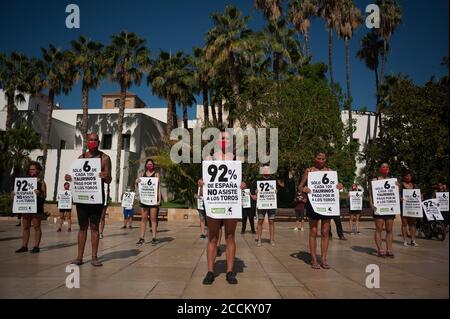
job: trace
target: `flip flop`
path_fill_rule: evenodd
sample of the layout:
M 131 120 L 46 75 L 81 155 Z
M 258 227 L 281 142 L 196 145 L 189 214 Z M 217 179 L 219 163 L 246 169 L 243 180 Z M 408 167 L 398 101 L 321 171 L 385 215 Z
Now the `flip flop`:
M 311 264 L 311 268 L 314 269 L 320 269 L 320 266 L 317 264 Z
M 79 259 L 76 259 L 72 261 L 69 263 L 72 264 L 79 266 L 83 264 L 83 261 Z
M 330 269 L 330 267 L 327 263 L 323 263 L 319 265 L 324 269 Z
M 96 259 L 91 261 L 91 265 L 95 267 L 100 267 L 104 265 L 97 259 Z

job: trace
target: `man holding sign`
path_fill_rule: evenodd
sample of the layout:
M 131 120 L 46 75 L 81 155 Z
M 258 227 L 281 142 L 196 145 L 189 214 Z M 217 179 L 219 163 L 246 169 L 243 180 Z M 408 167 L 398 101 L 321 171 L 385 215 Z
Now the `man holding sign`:
M 41 224 L 41 220 L 44 214 L 44 204 L 46 196 L 46 185 L 43 179 L 40 178 L 41 166 L 38 162 L 31 162 L 28 167 L 28 174 L 27 178 L 15 178 L 14 192 L 13 213 L 18 213 L 23 214 L 23 234 L 22 247 L 15 251 L 18 253 L 28 252 L 28 245 L 30 234 L 31 223 L 33 225 L 35 232 L 35 241 L 34 248 L 29 252 L 34 253 L 40 253 L 40 248 L 39 247 L 42 235 Z
M 372 186 L 369 190 L 370 194 L 370 204 L 374 212 L 373 216 L 376 228 L 375 235 L 375 241 L 377 248 L 377 255 L 380 257 L 387 257 L 394 258 L 394 255 L 392 251 L 393 237 L 393 224 L 395 217 L 395 215 L 400 213 L 399 184 L 396 178 L 389 178 L 389 165 L 386 163 L 382 163 L 378 171 L 378 176 L 372 180 Z M 384 226 L 386 229 L 386 254 L 382 248 L 382 242 L 381 237 Z
M 329 269 L 330 267 L 327 262 L 327 254 L 329 242 L 330 223 L 332 216 L 339 216 L 339 192 L 335 191 L 342 189 L 343 185 L 337 181 L 337 173 L 329 168 L 325 167 L 326 157 L 325 152 L 316 150 L 314 166 L 306 169 L 301 181 L 299 185 L 299 189 L 308 194 L 308 201 L 306 205 L 307 216 L 309 217 L 310 228 L 309 241 L 311 256 L 312 259 L 311 264 L 312 269 L 320 269 L 320 265 L 324 269 Z M 318 226 L 319 221 L 321 221 L 321 262 L 319 267 L 316 254 Z
M 87 142 L 88 152 L 81 154 L 78 159 L 72 163 L 72 170 L 71 174 L 65 174 L 65 181 L 73 181 L 73 191 L 72 189 L 73 201 L 76 203 L 77 215 L 80 228 L 78 235 L 78 256 L 72 263 L 78 265 L 83 264 L 84 251 L 87 238 L 87 229 L 91 228 L 92 257 L 91 264 L 95 267 L 103 266 L 97 256 L 99 240 L 99 224 L 103 208 L 105 184 L 110 184 L 112 180 L 111 175 L 111 161 L 109 156 L 99 150 L 100 139 L 96 133 L 87 134 L 88 141 Z
M 254 187 L 257 199 L 258 220 L 257 233 L 258 237 L 257 246 L 260 247 L 261 245 L 261 239 L 263 227 L 265 216 L 267 214 L 269 223 L 270 243 L 273 247 L 275 245 L 274 236 L 274 223 L 276 215 L 277 207 L 277 193 L 276 182 L 275 178 L 268 173 L 270 169 L 269 165 L 265 164 L 262 168 L 263 174 L 262 179 L 256 182 L 256 187 Z

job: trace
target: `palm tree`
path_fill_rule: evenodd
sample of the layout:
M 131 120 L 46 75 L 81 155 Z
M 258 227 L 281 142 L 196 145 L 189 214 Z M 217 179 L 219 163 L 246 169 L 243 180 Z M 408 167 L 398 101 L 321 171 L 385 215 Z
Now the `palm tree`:
M 400 5 L 394 0 L 377 0 L 376 3 L 380 9 L 380 28 L 377 30 L 380 36 L 383 40 L 383 49 L 381 54 L 382 58 L 381 63 L 381 82 L 385 81 L 384 80 L 385 70 L 385 65 L 387 60 L 388 44 L 390 38 L 393 34 L 398 25 L 402 22 L 402 11 Z
M 206 59 L 214 64 L 214 68 L 219 69 L 221 65 L 226 65 L 232 90 L 232 97 L 228 121 L 228 126 L 233 126 L 236 115 L 234 110 L 240 105 L 239 90 L 240 81 L 239 76 L 239 62 L 240 56 L 250 47 L 249 40 L 251 31 L 246 29 L 246 24 L 250 17 L 242 17 L 242 13 L 234 6 L 226 6 L 224 14 L 214 13 L 211 17 L 214 24 L 213 28 L 208 31 L 206 38 L 207 45 L 206 50 Z
M 23 53 L 12 52 L 9 58 L 0 54 L 0 86 L 4 91 L 7 102 L 7 107 L 6 130 L 11 129 L 13 121 L 14 113 L 16 109 L 15 103 L 20 103 L 25 101 L 23 93 L 28 91 L 28 80 L 30 68 L 30 63 L 27 57 Z
M 268 21 L 275 21 L 280 17 L 282 13 L 281 2 L 280 0 L 255 0 L 254 3 L 255 8 L 263 11 L 263 14 Z
M 116 35 L 112 35 L 112 43 L 106 49 L 106 57 L 109 70 L 109 77 L 112 82 L 117 82 L 120 87 L 120 94 L 118 118 L 118 138 L 116 160 L 116 171 L 115 175 L 116 183 L 115 201 L 119 200 L 118 199 L 121 165 L 121 151 L 123 147 L 123 124 L 125 109 L 125 103 L 127 90 L 134 84 L 139 85 L 141 81 L 144 72 L 148 70 L 150 65 L 150 53 L 145 45 L 145 41 L 132 32 L 123 31 Z
M 43 137 L 43 174 L 45 173 L 48 149 L 48 145 L 52 122 L 52 114 L 54 106 L 54 99 L 62 93 L 67 94 L 69 93 L 76 79 L 76 73 L 74 68 L 71 54 L 67 51 L 63 51 L 50 44 L 48 49 L 41 48 L 43 58 L 35 63 L 33 72 L 36 79 L 36 86 L 31 90 L 36 91 L 46 89 L 48 94 L 47 105 L 47 115 L 46 125 Z
M 82 79 L 82 107 L 83 111 L 82 126 L 83 144 L 85 149 L 87 144 L 88 118 L 89 90 L 98 87 L 99 83 L 106 73 L 106 65 L 102 49 L 103 47 L 102 43 L 87 40 L 84 36 L 80 36 L 78 40 L 71 41 L 71 44 L 74 61 L 78 77 Z
M 361 39 L 360 49 L 357 53 L 357 57 L 364 62 L 369 69 L 374 71 L 375 76 L 376 90 L 376 106 L 375 123 L 377 123 L 378 116 L 380 112 L 380 106 L 379 104 L 380 100 L 378 90 L 379 92 L 379 85 L 380 81 L 378 71 L 379 63 L 379 59 L 380 53 L 383 48 L 383 41 L 379 38 L 378 33 L 374 30 L 372 30 Z M 374 125 L 373 137 L 375 138 L 377 133 L 377 125 Z
M 193 48 L 194 59 L 193 63 L 195 71 L 195 77 L 198 84 L 199 89 L 202 95 L 203 101 L 204 124 L 208 126 L 209 120 L 209 84 L 211 77 L 215 75 L 213 67 L 211 63 L 206 60 L 205 49 L 201 48 Z M 212 108 L 213 120 L 214 124 L 217 125 L 217 118 L 215 118 L 215 110 L 216 109 Z
M 194 74 L 191 68 L 191 62 L 189 56 L 180 51 L 174 54 L 161 50 L 158 59 L 153 62 L 153 66 L 148 78 L 147 83 L 151 85 L 152 92 L 159 97 L 167 100 L 167 134 L 170 135 L 172 129 L 178 126 L 176 107 L 177 101 L 184 107 L 192 104 L 195 100 L 192 93 L 193 89 Z M 187 126 L 187 118 L 184 125 Z M 187 108 L 186 112 L 183 116 L 187 115 Z
M 294 51 L 300 52 L 300 45 L 294 37 L 295 31 L 289 28 L 285 19 L 280 19 L 274 22 L 269 22 L 268 26 L 264 30 L 267 53 L 273 56 L 272 62 L 273 80 L 280 80 L 280 74 L 292 61 L 291 56 Z
M 318 12 L 318 0 L 292 0 L 289 5 L 289 18 L 290 22 L 294 25 L 298 32 L 304 36 L 305 40 L 305 44 L 306 50 L 305 55 L 311 56 L 311 51 L 309 39 L 309 30 L 311 25 L 311 21 L 313 17 L 317 16 Z
M 330 80 L 331 84 L 334 84 L 334 78 L 332 58 L 332 40 L 333 30 L 336 26 L 336 18 L 338 9 L 337 0 L 320 0 L 319 7 L 319 14 L 326 22 L 326 28 L 328 32 L 329 37 L 328 38 L 328 52 L 329 64 Z
M 349 125 L 353 128 L 352 109 L 351 101 L 350 78 L 350 64 L 349 57 L 350 59 L 349 41 L 352 37 L 355 31 L 359 26 L 362 22 L 362 15 L 360 10 L 354 5 L 352 0 L 339 0 L 339 9 L 336 24 L 337 22 L 337 32 L 339 36 L 344 39 L 346 54 L 346 73 L 347 95 L 347 107 L 349 114 Z M 353 129 L 350 129 L 350 142 L 353 142 Z

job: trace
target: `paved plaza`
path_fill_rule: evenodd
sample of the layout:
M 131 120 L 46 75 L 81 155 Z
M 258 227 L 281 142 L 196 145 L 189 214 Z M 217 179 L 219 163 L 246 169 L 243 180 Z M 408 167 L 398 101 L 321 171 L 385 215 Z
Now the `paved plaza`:
M 268 241 L 268 229 L 263 230 L 263 247 L 256 247 L 255 236 L 249 232 L 240 235 L 240 223 L 236 233 L 237 250 L 235 268 L 239 285 L 229 285 L 225 279 L 226 264 L 224 252 L 216 261 L 216 281 L 210 286 L 203 285 L 202 280 L 207 271 L 206 258 L 206 239 L 199 239 L 200 232 L 198 224 L 188 221 L 174 222 L 160 222 L 158 236 L 160 243 L 154 247 L 149 243 L 151 236 L 147 233 L 147 244 L 141 248 L 134 245 L 139 236 L 138 222 L 133 225 L 137 228 L 121 230 L 119 222 L 107 224 L 99 249 L 99 256 L 105 266 L 97 268 L 90 266 L 90 239 L 87 244 L 85 264 L 80 267 L 81 280 L 79 289 L 66 287 L 66 265 L 76 257 L 78 226 L 74 225 L 72 233 L 68 233 L 66 228 L 59 234 L 53 220 L 44 222 L 40 254 L 14 253 L 21 245 L 21 228 L 15 226 L 17 219 L 3 218 L 0 222 L 0 298 L 151 298 L 185 298 L 189 299 L 224 298 L 276 299 L 281 298 L 366 298 L 370 299 L 397 298 L 449 298 L 449 243 L 448 238 L 443 242 L 418 238 L 419 247 L 404 247 L 400 232 L 399 218 L 395 224 L 394 249 L 395 259 L 376 258 L 373 238 L 374 226 L 372 222 L 363 222 L 360 235 L 345 234 L 349 240 L 341 241 L 336 238 L 330 242 L 328 261 L 332 269 L 311 270 L 308 243 L 308 228 L 303 232 L 293 230 L 294 224 L 285 222 L 276 224 L 276 244 L 273 248 Z M 380 288 L 368 289 L 366 285 L 366 267 L 370 264 L 377 264 L 380 270 Z M 34 230 L 31 230 L 30 249 L 33 243 Z

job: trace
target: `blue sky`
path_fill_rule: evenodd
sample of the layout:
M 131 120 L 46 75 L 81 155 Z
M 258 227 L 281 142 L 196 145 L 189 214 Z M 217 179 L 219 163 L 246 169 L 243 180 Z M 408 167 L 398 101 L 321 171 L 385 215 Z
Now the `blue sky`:
M 190 53 L 193 47 L 203 45 L 206 32 L 213 25 L 209 17 L 212 12 L 223 12 L 227 4 L 235 5 L 246 15 L 252 16 L 248 26 L 255 30 L 259 30 L 266 24 L 260 12 L 253 8 L 253 0 L 230 1 L 220 0 L 193 0 L 189 1 L 175 0 L 157 1 L 131 0 L 127 1 L 109 0 L 98 0 L 94 1 L 80 0 L 65 1 L 57 0 L 27 1 L 10 1 L 0 0 L 2 4 L 0 15 L 0 27 L 1 33 L 0 52 L 20 51 L 30 56 L 40 56 L 40 47 L 47 47 L 51 43 L 64 49 L 69 48 L 70 41 L 82 35 L 105 44 L 110 43 L 110 36 L 124 30 L 135 32 L 146 40 L 154 58 L 161 49 L 174 52 L 180 50 Z M 416 83 L 424 83 L 433 75 L 440 76 L 447 72 L 440 64 L 443 56 L 448 56 L 449 20 L 449 0 L 402 0 L 398 0 L 403 9 L 403 22 L 396 31 L 391 41 L 391 50 L 386 70 L 387 74 L 400 72 L 409 75 Z M 351 42 L 351 86 L 355 109 L 366 107 L 370 110 L 374 110 L 375 98 L 374 90 L 375 84 L 373 72 L 367 69 L 364 64 L 355 57 L 361 39 L 369 30 L 360 26 Z M 328 38 L 322 19 L 315 19 L 311 29 L 311 43 L 314 62 L 321 61 L 328 62 Z M 333 57 L 336 79 L 345 89 L 345 53 L 343 41 L 334 36 Z M 66 29 L 65 24 L 66 14 L 65 9 L 69 3 L 76 3 L 81 9 L 81 29 Z M 131 91 L 139 95 L 149 107 L 164 107 L 167 103 L 152 95 L 150 88 L 143 83 L 140 87 L 132 87 Z M 101 108 L 101 93 L 118 91 L 118 86 L 105 80 L 97 90 L 90 92 L 90 108 Z M 78 83 L 68 96 L 61 96 L 56 99 L 65 108 L 81 108 L 81 89 Z M 356 4 L 363 12 L 367 5 L 374 2 L 369 0 L 356 0 Z M 189 113 L 190 118 L 194 116 L 193 108 Z

